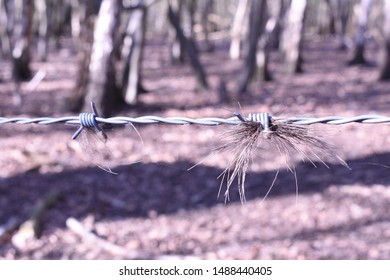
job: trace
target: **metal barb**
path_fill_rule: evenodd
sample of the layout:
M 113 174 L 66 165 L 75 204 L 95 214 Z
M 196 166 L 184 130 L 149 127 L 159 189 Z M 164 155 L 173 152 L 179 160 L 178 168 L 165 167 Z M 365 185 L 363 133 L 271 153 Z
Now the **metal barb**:
M 72 139 L 73 140 L 74 140 L 80 135 L 84 128 L 93 127 L 95 127 L 98 131 L 102 132 L 102 130 L 98 123 L 96 119 L 96 117 L 100 117 L 98 113 L 95 105 L 94 102 L 91 102 L 91 106 L 93 113 L 80 113 L 79 117 L 80 125 L 80 126 L 77 131 L 73 134 Z
M 241 122 L 245 122 L 246 120 L 240 113 L 236 112 L 232 114 L 237 117 Z
M 259 113 L 253 114 L 253 113 L 248 115 L 248 120 L 251 121 L 259 123 L 262 127 L 265 132 L 269 132 L 270 130 L 270 118 L 271 118 L 268 113 Z
M 270 139 L 271 137 L 272 132 L 270 129 L 271 122 L 271 118 L 268 113 L 258 113 L 254 114 L 250 114 L 248 115 L 248 119 L 253 122 L 259 123 L 262 129 L 262 134 L 265 139 Z

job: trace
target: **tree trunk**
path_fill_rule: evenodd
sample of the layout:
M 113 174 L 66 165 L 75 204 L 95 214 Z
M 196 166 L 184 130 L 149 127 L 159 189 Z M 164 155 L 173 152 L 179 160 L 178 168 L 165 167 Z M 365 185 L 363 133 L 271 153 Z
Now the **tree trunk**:
M 147 8 L 143 6 L 132 12 L 128 25 L 122 53 L 122 58 L 126 61 L 123 78 L 123 89 L 125 102 L 132 105 L 136 104 L 138 95 L 141 88 L 141 68 L 143 51 L 145 39 L 146 25 Z
M 85 17 L 86 9 L 85 5 L 80 3 L 79 0 L 71 0 L 71 32 L 73 41 L 76 47 L 78 50 L 81 46 L 80 36 L 81 34 L 81 23 L 84 21 Z
M 346 37 L 347 30 L 347 26 L 350 15 L 351 5 L 351 1 L 349 0 L 337 0 L 336 19 L 336 26 L 337 32 L 339 39 L 339 49 L 342 50 L 346 50 L 347 48 L 347 35 Z
M 232 36 L 229 52 L 231 60 L 232 59 L 238 59 L 240 56 L 241 42 L 241 38 L 242 36 L 245 17 L 246 12 L 247 14 L 248 6 L 248 0 L 240 0 L 238 3 L 237 9 L 234 18 L 231 30 L 231 38 Z
M 149 18 L 153 18 L 155 20 L 148 22 L 148 28 L 149 28 L 158 34 L 162 34 L 167 35 L 169 31 L 169 26 L 168 19 L 166 15 L 167 14 L 161 11 L 167 11 L 168 7 L 168 2 L 169 1 L 166 0 L 162 1 L 156 2 L 155 8 L 151 9 L 148 10 L 148 12 Z
M 303 72 L 302 65 L 302 48 L 304 25 L 305 13 L 306 15 L 307 1 L 305 0 L 292 0 L 289 8 L 286 15 L 286 19 L 285 28 L 283 34 L 282 51 L 284 55 L 285 59 L 286 73 L 290 75 L 297 73 Z
M 79 64 L 77 72 L 75 87 L 72 95 L 66 101 L 66 105 L 67 109 L 72 111 L 79 112 L 83 107 L 88 85 L 89 79 L 89 66 L 91 59 L 92 48 L 93 42 L 93 36 L 94 24 L 96 20 L 96 16 L 98 12 L 100 6 L 96 5 L 97 1 L 81 1 L 77 4 L 79 4 L 80 17 L 80 34 L 78 42 L 78 58 Z
M 103 0 L 99 12 L 98 17 L 95 24 L 92 51 L 89 67 L 89 77 L 87 89 L 87 93 L 84 100 L 84 111 L 89 111 L 89 108 L 91 101 L 95 102 L 96 106 L 101 109 L 104 115 L 109 115 L 111 112 L 115 104 L 117 91 L 116 87 L 114 62 L 115 58 L 114 50 L 115 34 L 119 21 L 119 13 L 121 2 L 121 0 Z
M 249 22 L 249 38 L 248 36 L 249 44 L 249 49 L 244 63 L 244 67 L 238 83 L 237 93 L 241 93 L 246 91 L 249 84 L 254 77 L 256 72 L 258 72 L 260 80 L 267 80 L 270 78 L 267 67 L 267 63 L 268 59 L 265 50 L 266 43 L 265 38 L 262 38 L 264 34 L 265 24 L 266 20 L 267 8 L 267 4 L 266 0 L 253 0 L 250 11 Z
M 5 57 L 9 56 L 11 52 L 11 48 L 9 36 L 7 28 L 8 18 L 5 4 L 4 1 L 6 0 L 0 0 L 0 42 L 2 55 Z
M 328 9 L 329 24 L 328 31 L 329 29 L 329 34 L 334 35 L 336 34 L 336 18 L 335 13 L 336 13 L 332 4 L 332 1 L 330 0 L 326 0 L 326 2 Z
M 48 13 L 48 20 L 50 28 L 50 33 L 55 36 L 54 37 L 54 42 L 57 49 L 60 49 L 61 45 L 61 41 L 60 38 L 63 34 L 64 32 L 64 28 L 66 23 L 67 15 L 70 10 L 71 5 L 65 0 L 51 0 L 47 2 L 50 13 Z M 85 2 L 93 1 L 94 0 L 89 0 Z
M 283 22 L 285 17 L 286 9 L 286 5 L 284 0 L 279 0 L 278 5 L 277 14 L 267 21 L 266 31 L 268 25 L 274 25 L 270 31 L 269 33 L 270 39 L 269 37 L 269 42 L 268 44 L 270 49 L 278 50 L 280 45 L 280 39 L 283 29 Z M 268 24 L 270 23 L 267 22 L 273 21 L 273 23 Z
M 390 0 L 383 0 L 384 4 L 383 14 L 384 18 L 382 26 L 383 26 L 383 30 L 382 32 L 384 36 L 381 49 L 381 57 L 379 75 L 379 79 L 382 80 L 390 80 Z
M 13 61 L 13 77 L 18 84 L 22 80 L 27 80 L 31 77 L 30 62 L 30 52 L 29 48 L 31 39 L 31 32 L 33 12 L 33 0 L 17 0 L 17 4 L 21 9 L 21 16 L 18 23 L 14 30 L 15 41 L 12 53 Z
M 183 1 L 185 5 L 185 10 L 184 8 L 185 15 L 183 19 L 183 25 L 182 23 L 184 35 L 188 38 L 193 38 L 194 34 L 195 19 L 194 14 L 195 16 L 196 5 L 196 1 L 194 0 L 186 0 L 188 1 Z
M 209 16 L 212 10 L 213 4 L 213 0 L 205 0 L 201 9 L 201 23 L 204 36 L 205 51 L 207 52 L 211 52 L 213 50 L 213 46 L 210 41 L 209 38 Z
M 47 34 L 48 28 L 47 13 L 47 9 L 46 0 L 35 0 L 35 9 L 37 17 L 38 25 L 38 34 L 39 38 L 38 43 L 38 56 L 41 61 L 46 61 L 47 55 Z
M 208 88 L 208 84 L 204 70 L 202 65 L 199 60 L 197 51 L 194 43 L 192 39 L 185 36 L 183 31 L 181 27 L 177 16 L 174 12 L 171 6 L 169 4 L 168 11 L 168 17 L 170 22 L 175 29 L 177 35 L 179 39 L 181 44 L 188 55 L 191 63 L 191 65 L 197 79 L 197 86 L 199 90 L 204 90 Z
M 13 31 L 14 41 L 14 45 L 12 51 L 12 76 L 15 86 L 13 97 L 13 104 L 17 106 L 21 105 L 22 101 L 22 96 L 20 86 L 21 81 L 29 80 L 32 74 L 30 67 L 30 51 L 29 46 L 30 46 L 32 26 L 33 16 L 33 2 L 30 0 L 17 0 L 13 3 L 14 5 L 15 27 Z
M 180 64 L 184 63 L 184 61 L 183 46 L 175 29 L 173 25 L 171 29 L 170 28 L 169 33 L 170 63 L 173 64 L 180 63 Z M 182 5 L 183 1 L 177 0 L 168 0 L 168 16 L 169 14 L 169 9 L 171 9 L 173 14 L 175 15 L 177 21 L 179 26 L 180 26 L 181 21 Z
M 261 16 L 260 22 L 261 28 L 257 44 L 256 61 L 256 74 L 259 81 L 271 81 L 272 79 L 271 75 L 268 68 L 270 44 L 270 37 L 272 32 L 275 25 L 267 27 L 268 19 L 268 13 L 267 0 L 263 0 L 263 2 L 260 8 L 261 9 L 260 14 L 260 18 Z
M 358 28 L 356 37 L 355 42 L 355 48 L 353 58 L 347 63 L 350 65 L 363 64 L 367 64 L 366 60 L 364 56 L 364 49 L 365 41 L 364 37 L 367 26 L 369 10 L 370 10 L 371 0 L 361 0 L 361 2 L 358 23 Z

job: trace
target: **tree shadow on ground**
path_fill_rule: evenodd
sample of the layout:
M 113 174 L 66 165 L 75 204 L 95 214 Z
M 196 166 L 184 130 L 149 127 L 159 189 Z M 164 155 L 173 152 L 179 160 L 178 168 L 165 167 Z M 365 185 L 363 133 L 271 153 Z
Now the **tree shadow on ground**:
M 0 178 L 0 224 L 5 224 L 11 217 L 20 216 L 27 218 L 38 201 L 53 192 L 59 192 L 62 199 L 56 203 L 50 211 L 50 216 L 55 224 L 62 227 L 69 216 L 82 217 L 92 212 L 99 218 L 106 219 L 112 219 L 128 217 L 146 217 L 152 213 L 161 214 L 174 213 L 182 209 L 193 210 L 212 207 L 218 204 L 224 203 L 223 193 L 226 187 L 222 185 L 222 193 L 218 198 L 218 191 L 220 184 L 218 177 L 223 170 L 212 167 L 200 165 L 190 171 L 185 170 L 193 164 L 189 162 L 176 162 L 170 165 L 151 163 L 141 163 L 125 166 L 118 166 L 115 170 L 120 175 L 113 175 L 96 168 L 77 169 L 54 174 L 40 174 L 36 172 L 23 173 L 9 178 Z M 389 166 L 384 166 L 390 162 L 390 152 L 347 161 L 352 170 L 340 165 L 331 165 L 329 169 L 323 166 L 315 167 L 307 163 L 301 163 L 296 166 L 299 194 L 322 192 L 330 186 L 360 184 L 368 187 L 379 184 L 386 186 L 390 184 L 390 177 Z M 245 191 L 247 201 L 264 197 L 268 191 L 274 179 L 277 170 L 262 172 L 248 172 Z M 296 187 L 294 175 L 290 171 L 280 170 L 276 182 L 268 197 L 296 194 Z M 230 203 L 240 203 L 237 187 L 232 186 L 230 192 Z

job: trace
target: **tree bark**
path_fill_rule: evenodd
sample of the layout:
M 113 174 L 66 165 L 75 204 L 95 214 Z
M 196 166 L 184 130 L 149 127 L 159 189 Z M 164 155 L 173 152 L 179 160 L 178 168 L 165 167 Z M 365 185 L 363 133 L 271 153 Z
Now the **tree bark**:
M 270 49 L 278 50 L 280 46 L 281 35 L 284 27 L 283 22 L 285 17 L 286 11 L 286 5 L 284 0 L 279 0 L 278 5 L 277 14 L 268 20 L 266 28 L 267 31 L 267 25 L 274 25 L 270 31 L 271 32 L 266 31 L 271 34 L 269 34 L 270 38 L 269 37 L 269 42 L 268 44 Z
M 197 86 L 199 90 L 204 90 L 208 88 L 208 84 L 206 76 L 202 65 L 199 60 L 197 51 L 194 43 L 192 39 L 185 36 L 183 31 L 181 27 L 177 16 L 174 12 L 171 6 L 169 4 L 168 11 L 168 17 L 170 22 L 175 29 L 177 35 L 181 44 L 182 44 L 184 49 L 187 53 L 189 57 L 191 64 L 193 70 L 197 79 Z
M 231 60 L 232 59 L 238 59 L 240 56 L 241 44 L 241 40 L 243 29 L 244 22 L 245 18 L 245 14 L 247 13 L 248 7 L 248 0 L 240 0 L 238 3 L 237 9 L 234 18 L 231 30 L 231 38 L 232 36 L 229 52 Z
M 47 36 L 48 26 L 47 13 L 47 9 L 46 0 L 35 0 L 35 9 L 37 17 L 38 31 L 38 37 L 39 35 L 38 44 L 38 56 L 41 61 L 46 61 L 47 57 Z
M 239 93 L 245 92 L 249 84 L 254 77 L 256 72 L 258 73 L 257 77 L 261 80 L 269 80 L 270 78 L 267 67 L 268 57 L 268 53 L 265 52 L 266 45 L 266 41 L 263 37 L 264 33 L 266 18 L 267 4 L 266 0 L 253 0 L 250 11 L 249 22 L 248 20 L 249 26 L 249 49 L 245 60 L 243 69 L 242 74 L 239 79 L 237 91 Z
M 355 48 L 353 57 L 348 63 L 349 65 L 366 64 L 367 62 L 364 56 L 365 41 L 364 37 L 367 26 L 369 10 L 370 10 L 371 0 L 361 0 L 361 2 L 358 23 L 358 28 L 355 41 Z
M 119 13 L 121 2 L 121 0 L 103 0 L 99 12 L 98 17 L 95 24 L 92 51 L 89 67 L 89 77 L 86 95 L 84 101 L 84 111 L 89 111 L 89 108 L 91 101 L 95 102 L 96 106 L 101 109 L 104 115 L 109 115 L 112 111 L 116 102 L 116 97 L 117 91 L 115 77 L 115 69 L 114 65 L 115 59 L 114 49 L 115 35 L 116 30 L 119 23 Z
M 57 49 L 60 49 L 61 45 L 61 42 L 60 38 L 64 33 L 65 26 L 67 18 L 67 14 L 70 9 L 71 5 L 70 1 L 62 0 L 51 0 L 47 2 L 50 13 L 48 13 L 48 20 L 51 34 L 54 38 L 54 42 Z M 85 2 L 94 1 L 95 0 L 89 0 Z
M 7 28 L 8 18 L 5 4 L 4 1 L 6 0 L 0 0 L 0 42 L 2 55 L 5 57 L 9 56 L 11 52 L 11 48 L 9 36 Z
M 180 63 L 180 64 L 184 63 L 184 54 L 183 45 L 179 38 L 179 36 L 173 25 L 169 32 L 170 63 L 173 64 Z M 171 8 L 171 11 L 175 16 L 179 26 L 180 26 L 181 21 L 182 5 L 183 1 L 177 0 L 168 0 L 168 20 L 169 18 L 169 12 Z
M 339 39 L 339 49 L 342 50 L 346 50 L 348 46 L 347 45 L 347 35 L 346 37 L 347 30 L 347 26 L 350 15 L 351 5 L 351 1 L 349 0 L 337 0 L 336 19 L 336 26 L 337 32 Z
M 334 35 L 336 34 L 336 17 L 335 13 L 336 13 L 332 4 L 332 1 L 330 0 L 326 0 L 326 2 L 328 9 L 329 24 L 328 31 L 329 29 L 329 34 Z
M 71 8 L 71 31 L 73 42 L 78 50 L 81 46 L 80 36 L 81 34 L 81 24 L 84 20 L 85 19 L 86 7 L 77 0 L 70 0 Z
M 12 51 L 13 63 L 13 77 L 17 83 L 22 80 L 27 80 L 31 77 L 30 62 L 30 52 L 29 48 L 31 39 L 31 35 L 33 11 L 33 0 L 18 0 L 18 6 L 22 9 L 21 16 L 17 25 L 14 30 L 15 43 Z
M 83 107 L 88 85 L 89 79 L 89 66 L 91 59 L 92 48 L 93 42 L 93 35 L 94 25 L 99 8 L 96 4 L 97 1 L 82 1 L 77 4 L 79 4 L 80 18 L 79 16 L 80 24 L 80 35 L 77 42 L 78 48 L 78 54 L 77 54 L 79 63 L 76 81 L 74 90 L 72 95 L 66 101 L 66 105 L 67 109 L 72 111 L 79 112 Z
M 207 52 L 211 52 L 214 48 L 212 44 L 209 39 L 209 16 L 212 10 L 213 4 L 213 0 L 205 0 L 201 9 L 201 23 L 204 36 L 205 51 Z
M 194 0 L 186 0 L 188 1 L 183 1 L 185 5 L 185 10 L 184 8 L 185 15 L 182 26 L 183 26 L 183 31 L 186 37 L 189 38 L 193 38 L 194 34 L 195 19 L 196 1 Z
M 383 12 L 384 19 L 382 24 L 383 28 L 382 32 L 384 37 L 383 40 L 381 48 L 381 56 L 380 65 L 379 76 L 379 80 L 390 80 L 390 0 L 383 0 L 384 7 Z
M 257 79 L 260 81 L 271 81 L 272 79 L 270 72 L 268 68 L 269 59 L 270 41 L 270 37 L 273 29 L 275 25 L 267 27 L 268 19 L 268 11 L 267 0 L 263 0 L 263 2 L 260 8 L 261 9 L 260 14 L 261 20 L 260 18 L 261 32 L 259 35 L 257 46 L 256 59 L 256 69 Z
M 292 0 L 289 8 L 286 15 L 286 19 L 285 28 L 283 33 L 282 44 L 282 51 L 285 57 L 286 73 L 290 75 L 297 73 L 303 72 L 302 65 L 302 45 L 303 41 L 304 21 L 306 12 L 307 4 L 307 0 Z
M 141 84 L 141 68 L 144 44 L 145 40 L 147 10 L 146 6 L 142 6 L 132 12 L 128 25 L 122 53 L 122 58 L 126 61 L 123 78 L 123 85 L 124 99 L 126 103 L 132 105 L 136 104 L 138 95 L 142 87 Z

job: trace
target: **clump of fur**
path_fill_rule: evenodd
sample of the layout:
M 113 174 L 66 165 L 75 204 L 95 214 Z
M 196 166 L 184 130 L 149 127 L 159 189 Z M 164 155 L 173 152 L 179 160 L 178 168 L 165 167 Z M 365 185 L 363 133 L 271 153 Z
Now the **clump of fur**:
M 237 114 L 241 122 L 231 130 L 227 131 L 223 136 L 221 144 L 214 149 L 215 152 L 227 151 L 231 152 L 231 159 L 220 177 L 222 177 L 220 191 L 226 179 L 225 201 L 229 200 L 229 190 L 236 178 L 241 201 L 245 202 L 245 181 L 247 172 L 255 150 L 262 147 L 262 141 L 265 141 L 276 149 L 285 160 L 286 165 L 289 170 L 295 174 L 294 165 L 287 160 L 297 153 L 302 161 L 309 161 L 315 166 L 314 161 L 319 161 L 327 167 L 324 159 L 331 158 L 335 159 L 340 163 L 346 166 L 348 165 L 334 153 L 334 148 L 323 141 L 311 135 L 308 127 L 291 123 L 276 119 L 270 119 L 269 129 L 265 129 L 259 122 L 245 120 L 242 116 Z

